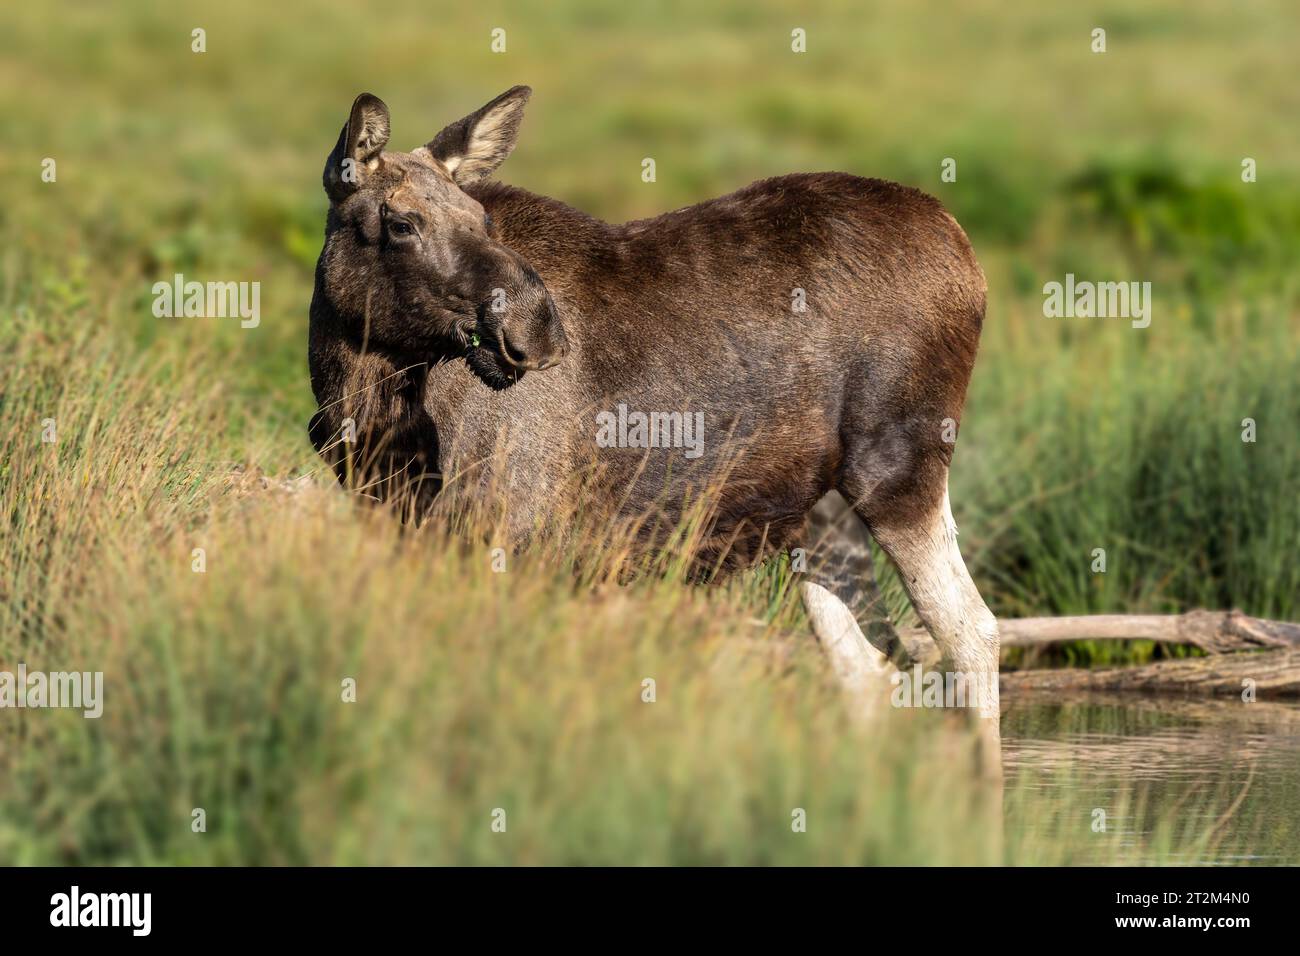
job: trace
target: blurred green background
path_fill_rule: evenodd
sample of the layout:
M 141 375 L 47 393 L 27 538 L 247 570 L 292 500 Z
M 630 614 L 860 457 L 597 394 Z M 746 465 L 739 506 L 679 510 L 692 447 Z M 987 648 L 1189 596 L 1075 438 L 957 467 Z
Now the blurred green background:
M 318 468 L 304 428 L 314 406 L 306 376 L 307 311 L 326 207 L 319 174 L 356 93 L 369 89 L 391 106 L 394 146 L 407 150 L 515 83 L 535 88 L 518 148 L 498 175 L 613 222 L 660 213 L 787 171 L 840 170 L 901 181 L 939 196 L 967 230 L 990 280 L 988 319 L 953 468 L 953 501 L 967 561 L 997 615 L 1233 608 L 1268 617 L 1300 617 L 1300 175 L 1297 11 L 1290 0 L 1060 4 L 982 0 L 881 3 L 383 3 L 110 3 L 51 0 L 0 11 L 0 330 L 3 524 L 0 663 L 79 660 L 131 675 L 103 722 L 26 720 L 23 746 L 0 749 L 0 861 L 604 861 L 968 862 L 988 858 L 942 819 L 957 802 L 911 771 L 905 746 L 885 768 L 828 729 L 811 664 L 706 682 L 694 664 L 745 636 L 752 617 L 783 628 L 790 618 L 783 575 L 754 576 L 738 593 L 684 597 L 633 589 L 589 603 L 560 577 L 502 582 L 444 549 L 390 557 L 365 550 L 378 531 L 332 503 L 304 514 L 214 491 L 236 465 L 281 477 Z M 154 319 L 150 286 L 178 271 L 190 278 L 261 282 L 261 322 Z M 1152 326 L 1136 331 L 1126 319 L 1044 318 L 1042 286 L 1069 273 L 1093 281 L 1152 281 Z M 591 673 L 636 685 L 648 659 L 669 669 L 694 705 L 652 725 L 601 711 Z M 759 833 L 755 806 L 833 776 L 818 792 L 824 814 L 856 821 L 794 848 Z M 507 791 L 532 796 L 553 822 L 522 851 L 493 844 L 464 822 Z M 332 685 L 360 661 L 387 674 L 381 721 L 355 722 L 305 688 Z M 222 545 L 241 576 L 223 579 L 217 559 L 199 592 L 187 566 L 196 536 Z M 190 806 L 225 806 L 224 841 L 184 843 Z M 1161 649 L 1080 645 L 1064 652 L 1072 661 L 1149 656 Z M 69 436 L 55 452 L 34 442 L 52 408 Z M 1015 860 L 1073 859 L 1065 844 L 1048 841 Z M 610 634 L 644 636 L 644 645 L 601 649 Z M 807 53 L 791 52 L 792 29 L 807 31 Z M 629 820 L 658 820 L 651 844 Z M 642 158 L 656 159 L 657 182 L 641 181 Z M 41 182 L 44 158 L 57 161 L 57 182 Z M 191 52 L 193 29 L 206 30 L 206 53 Z M 1257 442 L 1240 440 L 1244 418 L 1257 422 Z M 1095 548 L 1107 550 L 1107 573 L 1092 572 Z M 493 29 L 505 29 L 506 53 L 491 52 Z M 1105 54 L 1091 52 L 1096 27 L 1107 30 Z M 944 159 L 956 160 L 956 182 L 940 181 Z M 1246 157 L 1257 162 L 1257 182 L 1240 178 Z M 886 794 L 854 780 L 894 781 Z

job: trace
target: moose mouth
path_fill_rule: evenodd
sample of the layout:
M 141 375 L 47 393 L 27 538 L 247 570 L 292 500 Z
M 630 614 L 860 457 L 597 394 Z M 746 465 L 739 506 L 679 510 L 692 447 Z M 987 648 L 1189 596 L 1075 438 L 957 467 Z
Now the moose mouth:
M 469 368 L 478 378 L 495 391 L 501 391 L 513 385 L 525 374 L 525 370 L 511 365 L 495 350 L 480 345 L 470 347 L 466 354 L 466 361 Z
M 491 332 L 486 321 L 486 303 L 477 308 L 477 321 L 466 333 L 467 341 L 465 355 L 467 365 L 476 376 L 493 390 L 500 391 L 512 386 L 527 372 L 521 365 L 525 357 L 513 351 L 499 326 Z
M 568 352 L 568 342 L 559 323 L 548 293 L 536 310 L 521 318 L 516 308 L 510 317 L 489 314 L 487 304 L 479 305 L 475 311 L 475 323 L 461 327 L 459 333 L 466 350 L 468 366 L 492 389 L 500 390 L 514 384 L 528 371 L 541 371 L 559 364 Z

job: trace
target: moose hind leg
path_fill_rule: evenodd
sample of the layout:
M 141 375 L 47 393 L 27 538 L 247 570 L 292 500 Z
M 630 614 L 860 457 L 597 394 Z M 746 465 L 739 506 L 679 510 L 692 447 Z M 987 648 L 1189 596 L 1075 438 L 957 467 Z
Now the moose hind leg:
M 878 521 L 871 526 L 876 539 L 897 566 L 914 607 L 952 671 L 956 687 L 965 691 L 965 706 L 978 705 L 981 715 L 996 721 L 999 714 L 998 672 L 999 662 L 999 643 L 997 623 L 972 581 L 957 545 L 957 533 L 946 488 L 938 501 L 915 513 L 915 519 L 898 524 Z
M 809 515 L 808 526 L 809 562 L 808 577 L 836 597 L 848 608 L 865 632 L 866 639 L 874 648 L 900 664 L 907 663 L 907 658 L 877 583 L 871 547 L 871 539 L 866 526 L 838 491 L 831 491 L 822 498 Z
M 975 586 L 957 547 L 957 529 L 950 510 L 945 473 L 938 498 L 925 496 L 906 504 L 893 497 L 888 508 L 872 509 L 871 531 L 897 567 L 915 609 L 944 657 L 945 704 L 964 706 L 975 719 L 978 748 L 976 763 L 979 773 L 992 784 L 1000 802 L 1002 775 L 1000 731 L 999 670 L 999 643 L 997 623 Z M 948 700 L 948 688 L 952 686 L 952 699 Z

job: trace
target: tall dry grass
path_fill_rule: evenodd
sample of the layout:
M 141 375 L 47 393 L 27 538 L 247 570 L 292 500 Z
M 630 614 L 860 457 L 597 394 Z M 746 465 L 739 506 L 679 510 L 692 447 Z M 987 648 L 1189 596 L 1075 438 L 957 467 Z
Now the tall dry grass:
M 1162 844 L 1088 840 L 1059 801 L 1037 803 L 1032 788 L 1008 794 L 1012 831 L 1005 851 L 994 843 L 990 814 L 1000 813 L 973 773 L 971 743 L 962 725 L 935 713 L 890 710 L 867 732 L 849 722 L 825 663 L 789 605 L 790 589 L 770 572 L 750 573 L 731 586 L 686 587 L 686 561 L 671 556 L 622 585 L 616 579 L 635 551 L 593 526 L 567 537 L 547 536 L 494 571 L 494 526 L 446 512 L 416 529 L 345 493 L 326 475 L 288 481 L 232 466 L 217 441 L 225 399 L 172 364 L 173 356 L 124 352 L 102 331 L 43 341 L 21 324 L 2 343 L 19 372 L 2 405 L 11 427 L 0 438 L 0 571 L 6 588 L 0 620 L 0 669 L 87 670 L 105 673 L 104 714 L 96 721 L 69 710 L 9 711 L 0 727 L 0 862 L 17 863 L 393 864 L 398 863 L 1032 863 L 1152 852 Z M 41 442 L 42 420 L 56 424 L 56 441 Z M 196 808 L 206 813 L 206 833 L 191 830 Z M 807 832 L 791 829 L 798 809 L 806 812 Z M 496 811 L 505 813 L 506 833 L 491 830 Z M 355 702 L 345 701 L 346 680 L 355 681 Z

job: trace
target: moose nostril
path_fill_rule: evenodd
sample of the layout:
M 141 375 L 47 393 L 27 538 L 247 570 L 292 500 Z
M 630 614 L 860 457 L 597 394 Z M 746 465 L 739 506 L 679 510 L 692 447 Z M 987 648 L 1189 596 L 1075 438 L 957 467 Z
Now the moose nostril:
M 509 363 L 518 367 L 529 368 L 534 364 L 529 361 L 527 353 L 511 343 L 503 328 L 498 332 L 497 339 L 501 353 Z
M 503 337 L 503 346 L 509 358 L 520 364 L 527 362 L 527 354 L 513 345 L 510 341 L 508 337 Z

